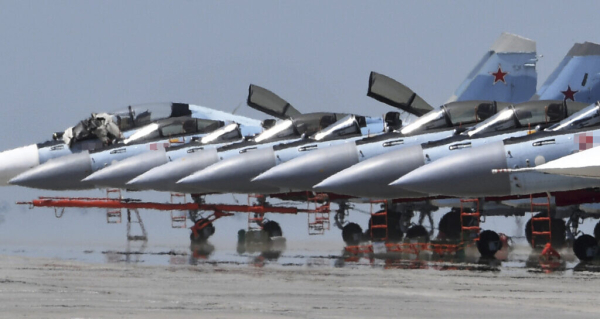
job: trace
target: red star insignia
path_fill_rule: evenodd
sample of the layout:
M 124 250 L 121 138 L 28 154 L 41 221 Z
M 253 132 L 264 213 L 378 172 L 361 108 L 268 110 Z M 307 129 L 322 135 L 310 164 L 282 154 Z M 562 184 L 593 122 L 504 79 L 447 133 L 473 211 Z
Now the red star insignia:
M 500 81 L 506 84 L 505 77 L 510 72 L 503 72 L 501 68 L 501 67 L 500 63 L 496 72 L 490 72 L 488 73 L 494 76 L 494 80 L 493 84 L 495 84 Z
M 564 99 L 565 101 L 569 99 L 573 101 L 574 101 L 574 95 L 580 91 L 576 90 L 575 91 L 570 88 L 570 85 L 569 85 L 567 90 L 566 91 L 562 91 L 560 92 L 564 95 Z

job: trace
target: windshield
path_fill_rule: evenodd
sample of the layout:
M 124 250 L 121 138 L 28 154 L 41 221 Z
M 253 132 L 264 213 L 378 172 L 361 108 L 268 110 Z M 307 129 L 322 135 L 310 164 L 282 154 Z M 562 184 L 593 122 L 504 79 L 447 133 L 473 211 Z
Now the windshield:
M 345 117 L 328 127 L 324 129 L 313 135 L 311 138 L 318 141 L 337 137 L 361 134 L 359 125 L 355 116 L 351 115 Z
M 294 131 L 294 126 L 292 120 L 288 119 L 287 120 L 281 121 L 274 126 L 260 134 L 256 137 L 255 142 L 262 142 L 266 140 L 274 139 L 284 137 L 293 136 L 297 135 L 295 129 Z
M 205 136 L 201 140 L 202 144 L 214 143 L 223 141 L 236 139 L 240 139 L 242 136 L 240 132 L 239 124 L 235 123 L 232 123 L 217 130 Z
M 476 125 L 470 130 L 466 132 L 470 137 L 476 134 L 488 133 L 487 132 L 501 131 L 512 128 L 517 127 L 517 122 L 515 119 L 515 111 L 513 106 L 509 106 L 490 118 Z
M 122 132 L 132 128 L 142 126 L 148 124 L 157 120 L 169 118 L 173 113 L 174 103 L 153 103 L 149 104 L 145 104 L 129 106 L 125 109 L 110 113 L 117 117 L 117 123 Z
M 124 144 L 128 144 L 144 139 L 149 139 L 156 138 L 160 137 L 159 129 L 160 125 L 156 123 L 153 123 L 141 128 L 128 138 L 123 141 Z
M 600 123 L 600 104 L 596 103 L 592 104 L 578 112 L 558 123 L 547 129 L 549 131 L 564 131 L 581 128 L 594 126 Z
M 411 133 L 420 132 L 443 127 L 449 127 L 446 119 L 445 110 L 441 106 L 438 110 L 433 110 L 418 118 L 417 120 L 401 129 L 401 133 L 406 135 Z

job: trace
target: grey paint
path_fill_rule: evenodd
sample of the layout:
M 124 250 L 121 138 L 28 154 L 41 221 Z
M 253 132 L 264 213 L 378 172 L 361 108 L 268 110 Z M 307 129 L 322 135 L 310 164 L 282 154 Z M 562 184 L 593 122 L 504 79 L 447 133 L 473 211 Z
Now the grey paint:
M 56 190 L 77 190 L 94 188 L 93 184 L 80 182 L 81 180 L 89 175 L 92 171 L 91 162 L 89 154 L 86 150 L 85 152 L 73 154 L 50 160 L 43 164 L 25 172 L 12 179 L 9 183 L 15 185 L 41 189 Z
M 273 149 L 271 147 L 262 149 L 251 151 L 225 159 L 213 165 L 179 181 L 178 184 L 183 184 L 191 187 L 218 192 L 247 193 L 277 193 L 280 189 L 265 185 L 260 187 L 251 182 L 252 179 L 261 173 L 275 166 L 275 158 Z
M 351 166 L 359 162 L 357 148 L 355 142 L 350 142 L 334 146 L 324 149 L 314 151 L 281 164 L 260 175 L 253 181 L 291 190 L 307 190 L 324 179 L 341 170 Z
M 410 191 L 397 190 L 388 186 L 397 176 L 401 176 L 424 164 L 423 155 L 423 151 L 421 145 L 413 145 L 396 151 L 383 154 L 355 165 L 340 172 L 315 185 L 314 189 L 320 191 L 326 191 L 343 194 L 372 198 L 395 198 L 399 197 L 412 198 L 424 197 L 426 195 L 421 193 Z M 388 165 L 381 165 L 386 162 Z
M 419 168 L 405 175 L 390 185 L 405 190 L 407 189 L 436 195 L 440 194 L 460 196 L 476 196 L 480 195 L 475 190 L 491 195 L 502 195 L 510 193 L 509 175 L 501 174 L 492 174 L 489 167 L 506 168 L 505 150 L 502 140 L 476 148 L 467 149 L 455 154 L 447 156 L 432 163 Z M 468 169 L 464 170 L 465 163 L 469 164 Z
M 126 183 L 137 176 L 153 168 L 167 163 L 168 161 L 165 149 L 160 149 L 162 150 L 151 151 L 122 160 L 96 172 L 84 179 L 84 181 L 92 183 L 97 186 L 101 187 L 124 188 Z
M 200 191 L 199 189 L 180 184 L 176 184 L 177 181 L 189 175 L 208 167 L 213 164 L 219 162 L 217 149 L 206 149 L 187 156 L 152 169 L 130 181 L 127 186 L 137 189 L 151 189 L 161 191 L 167 191 L 189 193 Z

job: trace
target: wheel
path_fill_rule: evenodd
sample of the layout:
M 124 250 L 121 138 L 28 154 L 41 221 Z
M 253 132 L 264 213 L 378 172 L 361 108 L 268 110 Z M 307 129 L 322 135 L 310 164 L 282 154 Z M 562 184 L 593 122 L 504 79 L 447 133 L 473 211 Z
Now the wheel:
M 215 226 L 211 223 L 210 223 L 203 228 L 197 231 L 197 237 L 195 236 L 193 230 L 190 235 L 190 239 L 194 242 L 205 242 L 209 237 L 213 235 L 215 231 Z M 200 219 L 195 222 L 195 225 L 192 227 L 199 227 L 200 224 L 205 223 L 206 219 Z
M 573 250 L 578 259 L 582 261 L 589 261 L 593 259 L 597 255 L 598 247 L 598 243 L 596 239 L 590 235 L 580 235 L 575 241 L 573 245 Z
M 594 229 L 594 237 L 597 239 L 595 240 L 600 240 L 600 220 L 596 225 Z
M 552 230 L 551 231 L 552 241 L 552 246 L 556 248 L 562 248 L 566 243 L 566 224 L 564 220 L 560 219 L 552 218 L 551 223 Z M 527 240 L 530 245 L 532 244 L 532 232 L 531 219 L 529 219 L 525 226 L 525 233 Z M 547 222 L 543 221 L 536 221 L 534 226 L 536 231 L 548 231 Z M 548 241 L 547 236 L 536 236 L 535 241 L 536 246 L 544 246 Z M 548 213 L 539 213 L 533 216 L 536 217 L 544 217 Z
M 396 213 L 388 212 L 387 217 L 387 240 L 391 242 L 397 242 L 402 240 L 404 234 L 401 229 L 399 221 L 401 217 Z M 371 232 L 371 225 L 386 225 L 386 216 L 380 215 L 382 216 L 372 216 L 369 221 L 369 225 L 366 234 L 368 238 L 373 239 L 386 238 L 386 229 L 380 228 L 374 228 Z M 384 211 L 383 210 L 376 212 L 376 213 L 380 213 Z
M 503 246 L 499 236 L 495 231 L 487 230 L 480 233 L 479 239 L 477 242 L 477 247 L 482 257 L 489 258 L 494 257 L 495 253 L 499 251 Z
M 262 227 L 263 231 L 267 233 L 269 238 L 274 237 L 278 237 L 282 236 L 282 231 L 280 226 L 277 222 L 273 221 L 267 221 L 269 222 L 264 223 Z
M 347 244 L 345 245 L 351 246 L 358 245 L 360 242 L 362 238 L 362 229 L 359 224 L 353 223 L 349 223 L 343 227 L 342 231 L 342 235 L 343 241 Z
M 411 239 L 415 239 L 419 242 L 429 242 L 429 234 L 425 227 L 421 225 L 414 225 L 407 230 L 406 234 L 406 238 Z
M 462 232 L 461 222 L 461 218 L 460 209 L 454 207 L 450 212 L 446 213 L 442 218 L 439 223 L 439 232 L 438 237 L 443 239 L 454 240 L 460 240 Z M 465 225 L 471 225 L 474 221 L 475 217 L 471 216 L 465 216 L 463 221 Z

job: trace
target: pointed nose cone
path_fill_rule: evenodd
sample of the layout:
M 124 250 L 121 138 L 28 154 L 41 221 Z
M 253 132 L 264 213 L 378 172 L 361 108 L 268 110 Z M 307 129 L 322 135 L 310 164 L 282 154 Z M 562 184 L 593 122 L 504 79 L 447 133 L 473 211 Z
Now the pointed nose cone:
M 439 195 L 463 197 L 496 196 L 510 195 L 510 185 L 509 174 L 492 174 L 490 170 L 498 168 L 507 168 L 506 156 L 504 145 L 501 141 L 479 147 L 463 150 L 451 155 L 442 158 L 409 173 L 390 184 L 393 187 L 435 195 Z
M 82 152 L 65 156 L 50 160 L 45 163 L 25 172 L 10 180 L 9 184 L 33 188 L 52 190 L 76 190 L 93 188 L 92 184 L 80 181 L 92 173 L 91 162 L 88 152 Z
M 167 163 L 166 151 L 163 149 L 161 150 L 148 152 L 129 158 L 123 160 L 113 164 L 94 173 L 82 180 L 84 182 L 88 182 L 100 187 L 121 188 L 125 188 L 128 181 L 145 172 L 153 168 Z
M 253 182 L 269 185 L 285 189 L 294 190 L 312 190 L 313 185 L 338 172 L 353 165 L 358 163 L 358 151 L 355 143 L 351 142 L 321 150 L 311 152 L 276 166 L 254 178 Z
M 134 178 L 127 183 L 127 188 L 140 189 L 150 189 L 160 191 L 180 192 L 185 193 L 201 192 L 201 190 L 176 183 L 181 179 L 218 162 L 218 154 L 216 149 L 206 149 L 151 169 L 144 173 Z
M 279 192 L 279 188 L 273 187 L 266 185 L 262 185 L 251 182 L 252 179 L 263 172 L 275 166 L 275 157 L 273 149 L 269 148 L 251 151 L 223 160 L 205 169 L 195 173 L 179 181 L 177 183 L 215 192 L 228 193 L 274 193 Z
M 425 197 L 422 193 L 407 191 L 392 188 L 388 184 L 399 177 L 423 165 L 424 161 L 423 151 L 421 145 L 414 145 L 380 155 L 364 161 L 340 172 L 328 178 L 313 187 L 315 190 L 359 197 L 376 198 L 416 198 Z
M 9 180 L 30 169 L 39 165 L 39 156 L 38 147 L 34 144 L 27 146 L 5 151 L 0 153 L 0 185 L 5 186 L 9 184 Z

